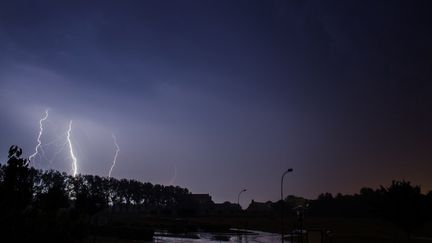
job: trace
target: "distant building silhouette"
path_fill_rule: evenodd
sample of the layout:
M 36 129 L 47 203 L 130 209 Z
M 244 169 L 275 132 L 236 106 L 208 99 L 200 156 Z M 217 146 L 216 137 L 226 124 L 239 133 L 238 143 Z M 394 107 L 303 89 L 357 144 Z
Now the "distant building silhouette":
M 226 202 L 222 203 L 216 203 L 214 206 L 213 213 L 219 215 L 236 215 L 240 213 L 241 213 L 242 210 L 240 206 L 237 204 L 235 203 Z
M 273 204 L 271 201 L 265 202 L 256 202 L 253 199 L 246 210 L 248 214 L 260 215 L 264 215 L 271 214 L 273 211 Z
M 185 200 L 187 201 L 201 205 L 211 205 L 215 203 L 212 201 L 212 197 L 208 194 L 187 194 L 189 195 L 185 195 Z

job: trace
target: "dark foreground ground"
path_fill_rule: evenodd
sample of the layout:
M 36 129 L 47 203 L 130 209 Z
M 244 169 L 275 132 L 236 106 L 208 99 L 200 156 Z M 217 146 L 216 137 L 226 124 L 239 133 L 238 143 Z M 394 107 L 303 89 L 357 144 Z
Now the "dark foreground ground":
M 407 233 L 401 229 L 390 223 L 379 219 L 369 218 L 317 218 L 311 217 L 304 220 L 304 228 L 308 230 L 318 231 L 323 230 L 331 232 L 333 243 L 346 243 L 350 242 L 355 243 L 382 242 L 405 242 L 422 243 L 432 242 L 432 223 L 429 223 L 418 229 L 412 231 L 409 240 Z M 222 217 L 193 217 L 185 218 L 163 217 L 156 217 L 117 215 L 110 218 L 110 224 L 115 225 L 121 225 L 138 229 L 154 229 L 157 231 L 166 231 L 173 235 L 199 231 L 212 232 L 220 232 L 227 231 L 231 228 L 236 228 L 269 232 L 280 233 L 281 226 L 279 218 L 269 217 L 248 217 L 244 216 Z M 92 236 L 84 242 L 137 242 L 130 239 L 119 239 L 116 237 L 100 237 Z M 296 219 L 292 217 L 286 219 L 286 227 L 287 231 L 294 229 L 298 223 Z

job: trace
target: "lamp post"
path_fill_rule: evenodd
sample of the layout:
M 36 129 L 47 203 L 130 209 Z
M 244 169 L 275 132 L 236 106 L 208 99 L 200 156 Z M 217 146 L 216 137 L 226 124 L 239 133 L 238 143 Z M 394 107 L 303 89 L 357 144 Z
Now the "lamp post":
M 288 173 L 293 171 L 293 169 L 292 168 L 288 168 L 283 174 L 281 180 L 281 194 L 282 210 L 281 219 L 282 225 L 281 238 L 281 242 L 283 243 L 284 241 L 284 206 L 283 189 L 283 184 L 284 176 Z
M 237 202 L 241 209 L 240 203 L 239 205 L 240 196 L 242 193 L 247 191 L 248 190 L 244 189 L 240 191 L 238 195 L 238 201 Z
M 238 198 L 237 203 L 240 208 L 241 212 L 242 210 L 242 209 L 239 202 L 240 200 L 240 196 L 242 193 L 247 191 L 248 190 L 245 189 L 241 190 L 238 194 Z M 241 227 L 239 224 L 239 229 Z M 240 221 L 239 221 L 240 223 L 242 222 Z M 240 233 L 239 236 L 240 238 Z M 240 215 L 242 215 L 241 213 Z

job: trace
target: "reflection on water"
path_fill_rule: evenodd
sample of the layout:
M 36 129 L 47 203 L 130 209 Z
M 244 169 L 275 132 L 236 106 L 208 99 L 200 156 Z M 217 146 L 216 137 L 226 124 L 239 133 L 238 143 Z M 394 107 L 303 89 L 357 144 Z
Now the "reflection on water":
M 209 233 L 201 232 L 191 233 L 182 237 L 176 236 L 168 236 L 161 232 L 156 232 L 153 242 L 156 243 L 185 243 L 189 242 L 196 243 L 221 242 L 249 243 L 267 243 L 280 242 L 280 235 L 272 233 L 263 232 L 257 231 L 246 231 L 248 233 L 242 232 L 242 234 L 230 233 Z

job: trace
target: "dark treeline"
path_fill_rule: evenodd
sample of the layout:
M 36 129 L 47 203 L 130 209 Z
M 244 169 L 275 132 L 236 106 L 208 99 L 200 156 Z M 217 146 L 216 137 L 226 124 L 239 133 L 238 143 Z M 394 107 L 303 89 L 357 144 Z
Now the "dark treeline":
M 409 234 L 415 229 L 422 226 L 424 223 L 432 221 L 432 191 L 426 194 L 422 194 L 420 186 L 411 185 L 411 183 L 406 181 L 393 181 L 390 186 L 386 187 L 382 186 L 378 189 L 366 188 L 362 188 L 359 193 L 352 195 L 343 195 L 339 193 L 335 196 L 329 193 L 324 193 L 314 200 L 307 200 L 299 197 L 289 196 L 284 200 L 285 208 L 289 209 L 287 213 L 292 215 L 303 214 L 307 217 L 337 217 L 350 218 L 357 217 L 380 218 L 393 223 Z M 281 202 L 280 201 L 274 205 L 275 210 L 281 207 Z
M 92 215 L 108 206 L 125 205 L 138 205 L 148 208 L 155 208 L 159 209 L 175 207 L 189 191 L 183 188 L 171 186 L 155 185 L 134 180 L 109 178 L 92 175 L 79 175 L 75 177 L 53 170 L 43 171 L 29 167 L 29 161 L 21 156 L 22 152 L 20 148 L 12 146 L 9 151 L 7 164 L 0 166 L 0 229 L 3 237 L 9 238 L 11 242 L 27 242 L 36 240 L 63 242 L 79 240 L 87 235 Z
M 420 187 L 412 185 L 406 181 L 393 181 L 390 186 L 386 187 L 382 186 L 378 189 L 366 188 L 362 188 L 359 193 L 352 195 L 346 195 L 338 194 L 334 196 L 329 193 L 322 194 L 315 200 L 310 200 L 309 204 L 309 213 L 316 216 L 337 217 L 390 217 L 390 215 L 398 215 L 403 216 L 403 214 L 409 215 L 419 219 L 421 215 L 430 217 L 432 209 L 432 191 L 427 194 L 423 194 Z

